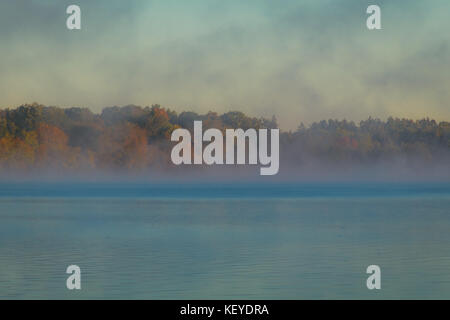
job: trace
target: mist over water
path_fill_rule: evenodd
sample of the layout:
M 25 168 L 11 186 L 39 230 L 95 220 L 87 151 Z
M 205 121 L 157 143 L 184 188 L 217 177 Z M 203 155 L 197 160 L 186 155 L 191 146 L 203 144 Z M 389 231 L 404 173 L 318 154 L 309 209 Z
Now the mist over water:
M 160 184 L 170 183 L 175 184 L 186 184 L 193 183 L 197 184 L 246 183 L 259 183 L 263 184 L 284 183 L 347 183 L 356 182 L 369 183 L 422 182 L 426 183 L 450 181 L 450 168 L 447 163 L 417 163 L 410 165 L 405 161 L 400 161 L 367 165 L 355 164 L 339 165 L 322 164 L 318 161 L 304 162 L 300 166 L 296 163 L 286 163 L 285 159 L 280 158 L 280 169 L 277 175 L 271 176 L 260 176 L 260 165 L 202 166 L 184 165 L 177 167 L 157 169 L 144 169 L 135 171 L 86 169 L 74 171 L 55 170 L 49 169 L 27 172 L 12 171 L 0 173 L 0 177 L 3 182 L 17 183 L 21 182 L 44 183 L 48 182 L 75 183 L 137 183 Z

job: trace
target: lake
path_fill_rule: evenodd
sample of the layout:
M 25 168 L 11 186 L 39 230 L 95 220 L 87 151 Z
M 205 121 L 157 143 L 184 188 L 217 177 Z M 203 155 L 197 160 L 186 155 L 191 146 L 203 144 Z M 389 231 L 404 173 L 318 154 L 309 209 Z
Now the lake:
M 0 183 L 0 299 L 9 299 L 246 299 L 450 299 L 450 183 L 314 183 L 304 184 L 287 183 L 269 184 L 243 183 L 212 184 L 75 183 Z M 66 267 L 74 264 L 81 268 L 82 290 L 69 291 L 66 287 Z M 382 290 L 368 290 L 366 286 L 366 268 L 370 265 L 381 266 Z

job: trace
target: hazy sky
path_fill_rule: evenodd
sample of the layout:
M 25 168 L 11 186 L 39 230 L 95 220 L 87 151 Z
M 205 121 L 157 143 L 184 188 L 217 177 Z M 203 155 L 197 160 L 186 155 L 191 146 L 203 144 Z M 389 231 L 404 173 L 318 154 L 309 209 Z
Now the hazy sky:
M 46 105 L 85 106 L 99 112 L 104 106 L 129 104 L 148 105 L 156 103 L 179 111 L 193 110 L 198 112 L 240 110 L 254 116 L 277 116 L 282 128 L 295 128 L 299 123 L 331 118 L 364 119 L 370 116 L 384 118 L 389 115 L 415 118 L 428 117 L 450 121 L 450 0 L 428 0 L 389 1 L 377 0 L 189 0 L 0 0 L 0 107 L 12 107 L 35 101 Z M 382 31 L 369 31 L 366 27 L 366 9 L 369 4 L 378 4 L 382 10 Z M 66 7 L 70 4 L 80 5 L 82 12 L 82 31 L 66 30 Z

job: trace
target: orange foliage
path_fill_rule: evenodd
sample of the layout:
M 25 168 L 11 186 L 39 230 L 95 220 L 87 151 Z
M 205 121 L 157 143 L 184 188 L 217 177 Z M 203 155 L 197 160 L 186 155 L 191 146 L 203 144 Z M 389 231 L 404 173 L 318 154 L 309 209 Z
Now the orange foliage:
M 59 128 L 44 123 L 40 123 L 37 129 L 37 139 L 39 144 L 37 149 L 36 160 L 38 166 L 49 166 L 56 167 L 75 168 L 80 162 L 80 148 L 72 148 L 68 146 L 68 136 Z
M 147 163 L 147 135 L 145 130 L 138 127 L 138 126 L 128 123 L 113 128 L 109 128 L 105 130 L 99 139 L 100 148 L 97 160 L 98 165 L 113 168 L 139 168 L 144 167 Z

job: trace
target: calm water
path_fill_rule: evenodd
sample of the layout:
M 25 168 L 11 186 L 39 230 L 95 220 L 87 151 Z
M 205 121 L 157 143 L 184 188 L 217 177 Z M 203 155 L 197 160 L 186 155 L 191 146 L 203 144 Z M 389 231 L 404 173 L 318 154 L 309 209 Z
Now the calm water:
M 232 299 L 348 299 L 450 298 L 450 184 L 296 184 L 263 185 L 251 184 L 219 185 L 71 184 L 0 184 L 0 298 L 66 298 Z M 366 289 L 366 267 L 374 263 L 382 268 L 382 291 L 373 292 Z M 65 286 L 67 265 L 78 264 L 82 271 L 82 291 L 68 291 Z

